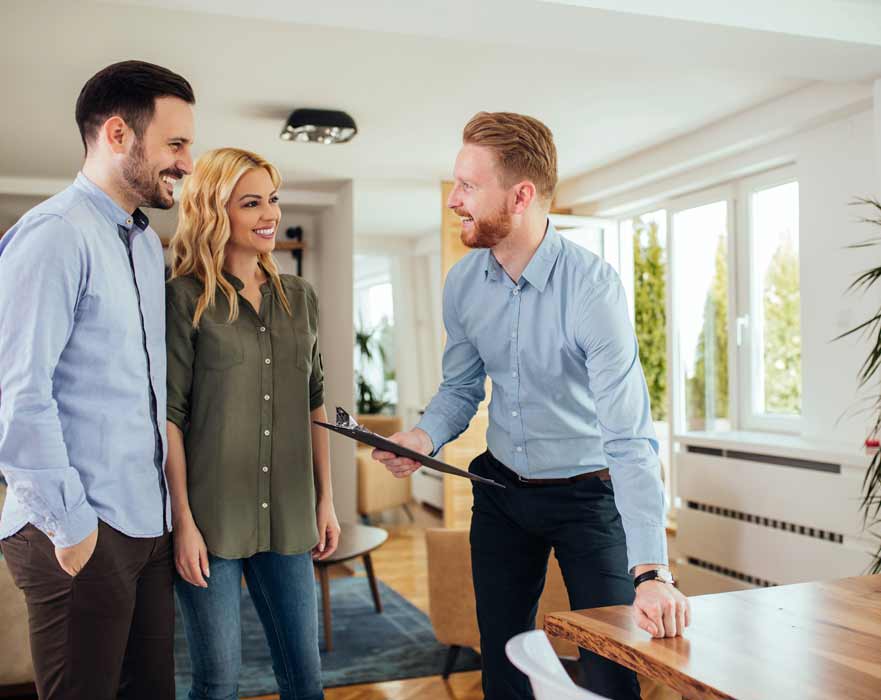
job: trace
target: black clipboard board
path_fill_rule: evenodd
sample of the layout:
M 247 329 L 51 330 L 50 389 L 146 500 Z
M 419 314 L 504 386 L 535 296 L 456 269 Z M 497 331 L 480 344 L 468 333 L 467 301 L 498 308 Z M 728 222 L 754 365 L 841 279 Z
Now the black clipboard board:
M 349 425 L 358 425 L 343 409 L 337 408 L 337 420 L 348 425 L 337 425 L 314 420 L 313 423 L 362 443 L 418 462 L 427 467 L 438 471 L 496 487 L 505 488 L 505 486 L 491 479 L 472 474 L 431 457 L 417 452 L 396 444 L 384 437 L 362 427 L 349 427 Z

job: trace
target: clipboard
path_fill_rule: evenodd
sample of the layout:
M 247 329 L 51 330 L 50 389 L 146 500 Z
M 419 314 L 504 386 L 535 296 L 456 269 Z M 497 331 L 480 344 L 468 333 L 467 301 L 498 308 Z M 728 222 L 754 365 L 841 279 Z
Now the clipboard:
M 333 424 L 317 421 L 313 423 L 361 443 L 392 453 L 398 456 L 414 460 L 431 469 L 488 485 L 505 488 L 505 486 L 491 479 L 472 474 L 464 470 L 454 467 L 432 457 L 422 454 L 399 445 L 359 425 L 344 409 L 337 407 L 337 423 Z

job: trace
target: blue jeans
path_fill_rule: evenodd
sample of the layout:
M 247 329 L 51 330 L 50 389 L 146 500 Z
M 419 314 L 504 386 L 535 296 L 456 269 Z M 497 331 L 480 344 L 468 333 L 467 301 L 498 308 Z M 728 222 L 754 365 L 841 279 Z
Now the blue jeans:
M 193 669 L 193 684 L 189 694 L 189 700 L 237 700 L 241 655 L 241 581 L 243 573 L 266 634 L 281 700 L 321 700 L 324 696 L 322 689 L 318 637 L 317 603 L 311 554 L 285 555 L 265 552 L 243 559 L 224 559 L 210 555 L 210 576 L 207 589 L 194 586 L 177 577 L 175 586 L 182 613 Z

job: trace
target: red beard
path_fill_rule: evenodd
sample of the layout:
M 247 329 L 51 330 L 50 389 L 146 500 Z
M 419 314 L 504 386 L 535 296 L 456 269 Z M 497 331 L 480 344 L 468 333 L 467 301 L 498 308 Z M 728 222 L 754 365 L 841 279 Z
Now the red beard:
M 469 231 L 463 227 L 460 237 L 463 244 L 468 247 L 475 249 L 492 248 L 508 236 L 511 231 L 511 218 L 502 207 L 495 215 L 479 220 L 475 218 Z M 466 212 L 455 209 L 455 213 L 461 217 L 468 216 Z

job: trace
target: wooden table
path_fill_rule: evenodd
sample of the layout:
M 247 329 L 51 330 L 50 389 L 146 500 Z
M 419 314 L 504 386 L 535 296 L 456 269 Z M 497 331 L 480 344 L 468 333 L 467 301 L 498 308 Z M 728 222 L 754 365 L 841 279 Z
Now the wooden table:
M 629 605 L 547 614 L 544 627 L 549 635 L 564 638 L 665 684 L 690 699 L 786 700 L 790 698 L 825 700 L 878 700 L 881 696 L 881 575 L 691 597 L 693 621 L 682 638 L 653 640 L 633 623 Z
M 382 613 L 382 604 L 374 573 L 370 552 L 382 545 L 388 538 L 388 532 L 381 528 L 359 524 L 342 523 L 339 547 L 329 558 L 314 563 L 318 571 L 322 590 L 322 602 L 325 639 L 325 649 L 329 652 L 333 650 L 331 605 L 328 569 L 330 565 L 344 562 L 357 557 L 362 557 L 377 613 Z

